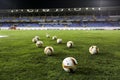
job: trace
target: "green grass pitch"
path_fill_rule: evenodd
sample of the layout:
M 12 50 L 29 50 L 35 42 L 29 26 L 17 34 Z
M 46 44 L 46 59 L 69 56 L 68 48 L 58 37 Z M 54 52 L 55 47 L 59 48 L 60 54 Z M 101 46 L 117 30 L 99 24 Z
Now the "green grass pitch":
M 0 35 L 8 35 L 8 37 L 4 38 L 0 38 L 0 80 L 120 80 L 120 31 L 118 30 L 114 31 L 110 30 L 93 30 L 89 31 L 85 30 L 84 31 L 80 30 L 52 30 L 31 30 L 27 31 L 23 30 L 24 31 L 10 30 L 0 30 Z M 69 57 L 69 56 L 73 57 L 78 61 L 77 70 L 73 73 L 69 73 L 65 72 L 62 68 L 62 62 L 64 58 Z M 44 44 L 42 48 L 37 48 L 34 43 L 31 42 L 32 38 L 37 35 L 40 36 L 41 40 L 45 43 Z M 96 45 L 100 48 L 100 53 L 96 55 L 91 55 L 88 50 L 91 45 Z M 48 56 L 44 54 L 44 47 L 47 46 L 53 46 L 55 52 L 53 56 Z M 46 38 L 46 33 L 48 33 L 52 36 L 56 35 L 58 38 L 62 38 L 63 39 L 63 43 L 62 44 L 58 44 L 50 38 Z M 72 40 L 75 44 L 73 48 L 68 49 L 66 46 L 66 42 L 70 40 Z

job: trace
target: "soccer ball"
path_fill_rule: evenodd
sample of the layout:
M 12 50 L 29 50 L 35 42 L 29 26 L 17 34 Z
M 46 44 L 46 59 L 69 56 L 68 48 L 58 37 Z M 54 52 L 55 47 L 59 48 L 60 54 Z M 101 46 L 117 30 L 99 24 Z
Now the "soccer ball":
M 78 64 L 76 59 L 72 57 L 68 57 L 64 59 L 62 63 L 62 65 L 63 69 L 67 72 L 73 72 L 78 68 L 76 67 L 77 65 Z
M 57 39 L 57 43 L 59 44 L 62 43 L 62 39 Z
M 54 50 L 52 46 L 47 46 L 46 48 L 45 46 L 44 53 L 47 55 L 52 55 L 54 52 Z
M 38 40 L 39 39 L 33 38 L 32 41 L 34 43 L 36 43 Z
M 43 46 L 43 41 L 38 41 L 37 40 L 36 45 L 38 48 Z
M 56 40 L 57 38 L 57 36 L 53 36 L 52 39 L 52 40 Z
M 94 45 L 90 47 L 89 50 L 90 54 L 95 54 L 99 53 L 99 48 L 96 46 Z
M 32 40 L 33 43 L 35 43 L 40 40 L 40 37 L 39 36 L 35 36 Z
M 68 41 L 67 44 L 68 49 L 69 48 L 73 47 L 74 44 L 73 41 Z
M 48 34 L 45 35 L 47 36 L 45 37 L 50 38 L 50 35 Z
M 33 37 L 38 40 L 40 40 L 40 37 L 38 36 Z

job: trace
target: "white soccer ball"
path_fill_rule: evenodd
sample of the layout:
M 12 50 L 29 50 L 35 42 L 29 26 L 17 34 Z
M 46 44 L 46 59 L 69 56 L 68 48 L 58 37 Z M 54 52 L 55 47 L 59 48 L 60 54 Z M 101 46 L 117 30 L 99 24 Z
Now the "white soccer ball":
M 57 38 L 57 36 L 53 36 L 52 39 L 52 40 L 56 40 Z
M 62 39 L 57 39 L 57 43 L 59 44 L 62 43 Z
M 74 44 L 73 41 L 68 41 L 67 44 L 68 49 L 69 48 L 73 47 Z
M 99 53 L 99 48 L 96 46 L 94 45 L 90 47 L 89 50 L 90 54 L 95 54 Z
M 47 46 L 46 48 L 45 46 L 44 53 L 47 55 L 52 55 L 54 52 L 54 50 L 52 46 Z
M 48 34 L 45 35 L 47 36 L 45 37 L 50 38 L 50 35 Z
M 40 40 L 40 37 L 38 36 L 33 37 L 38 40 Z
M 33 38 L 32 41 L 34 43 L 36 43 L 38 40 L 39 39 Z
M 37 41 L 36 44 L 37 47 L 39 48 L 43 46 L 43 41 Z
M 68 57 L 64 59 L 62 63 L 62 65 L 63 69 L 67 72 L 73 72 L 78 68 L 76 67 L 77 65 L 78 64 L 76 59 L 72 57 Z

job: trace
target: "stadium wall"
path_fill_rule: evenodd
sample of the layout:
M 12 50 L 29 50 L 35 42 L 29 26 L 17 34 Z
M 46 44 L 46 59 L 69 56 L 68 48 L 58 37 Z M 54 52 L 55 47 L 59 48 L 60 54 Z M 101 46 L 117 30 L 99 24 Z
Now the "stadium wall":
M 16 27 L 15 31 L 16 30 L 120 30 L 120 27 Z M 0 27 L 0 30 L 12 30 L 8 27 Z

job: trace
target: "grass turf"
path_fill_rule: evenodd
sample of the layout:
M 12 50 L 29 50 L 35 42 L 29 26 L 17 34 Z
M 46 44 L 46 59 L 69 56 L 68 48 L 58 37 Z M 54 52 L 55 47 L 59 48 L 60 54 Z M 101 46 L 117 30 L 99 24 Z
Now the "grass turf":
M 120 78 L 120 31 L 102 31 L 96 30 L 90 31 L 84 30 L 86 31 L 76 30 L 69 31 L 65 30 L 64 31 L 60 30 L 56 30 L 30 31 L 14 31 L 0 30 L 0 35 L 8 35 L 9 37 L 4 38 L 0 38 L 0 80 L 114 80 L 119 80 Z M 65 72 L 62 68 L 62 62 L 64 58 L 68 57 L 71 56 L 75 58 L 78 62 L 77 69 L 75 73 L 69 73 Z M 34 43 L 31 42 L 32 38 L 37 35 L 40 36 L 41 39 L 44 43 L 44 47 L 40 48 L 37 48 Z M 101 52 L 97 55 L 90 55 L 88 51 L 88 48 L 92 45 L 96 45 L 99 47 L 100 51 Z M 49 45 L 54 47 L 55 52 L 53 56 L 47 56 L 43 53 L 44 49 L 45 46 L 49 46 Z M 56 35 L 58 38 L 62 38 L 63 39 L 63 43 L 62 44 L 58 44 L 50 38 L 46 38 L 46 33 L 48 33 L 52 36 Z M 74 41 L 75 46 L 69 50 L 66 46 L 66 42 L 70 40 Z

